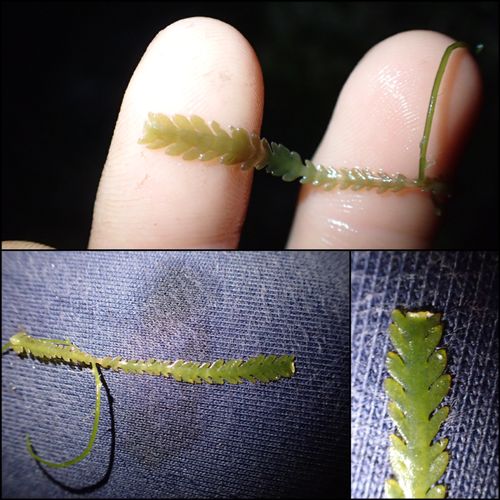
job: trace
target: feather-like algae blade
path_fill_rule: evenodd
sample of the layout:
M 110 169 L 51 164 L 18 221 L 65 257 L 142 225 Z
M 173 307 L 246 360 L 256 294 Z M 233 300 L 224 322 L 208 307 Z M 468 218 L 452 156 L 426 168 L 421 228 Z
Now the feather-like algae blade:
M 449 459 L 446 449 L 448 439 L 433 441 L 441 425 L 448 415 L 450 408 L 446 406 L 438 407 L 450 389 L 451 378 L 449 374 L 444 373 L 447 361 L 445 349 L 436 349 L 442 337 L 442 327 L 440 314 L 425 311 L 405 313 L 396 309 L 392 315 L 392 323 L 389 328 L 390 338 L 397 352 L 389 352 L 387 358 L 387 367 L 391 377 L 384 381 L 385 390 L 391 400 L 388 406 L 388 411 L 396 426 L 401 437 L 394 434 L 390 436 L 391 444 L 389 451 L 390 461 L 395 477 L 386 481 L 385 492 L 387 498 L 445 498 L 446 487 L 438 482 L 446 469 Z

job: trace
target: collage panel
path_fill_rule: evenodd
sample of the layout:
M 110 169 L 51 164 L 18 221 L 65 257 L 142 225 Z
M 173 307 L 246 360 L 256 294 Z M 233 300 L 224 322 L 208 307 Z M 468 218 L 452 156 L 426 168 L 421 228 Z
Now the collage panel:
M 498 498 L 498 252 L 472 251 L 356 251 L 351 254 L 351 498 Z
M 2 262 L 2 498 L 60 498 L 84 495 L 88 498 L 303 498 L 349 497 L 350 388 L 349 277 L 349 252 L 150 252 L 94 252 L 3 251 Z
M 2 498 L 340 498 L 499 498 L 498 309 L 498 2 L 129 2 L 3 2 L 3 132 L 2 322 Z
M 499 249 L 498 229 L 498 2 L 378 2 L 224 2 L 121 2 L 118 9 L 114 2 L 2 2 L 3 73 L 2 214 L 3 247 L 48 246 L 61 249 L 163 249 L 214 248 L 237 249 L 474 248 Z

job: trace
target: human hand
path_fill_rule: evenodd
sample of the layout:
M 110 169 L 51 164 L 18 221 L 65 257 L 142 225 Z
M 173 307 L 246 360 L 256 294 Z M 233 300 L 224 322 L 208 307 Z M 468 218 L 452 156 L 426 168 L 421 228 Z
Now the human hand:
M 210 18 L 188 18 L 170 25 L 153 40 L 132 78 L 124 98 L 98 191 L 89 248 L 237 248 L 247 208 L 253 172 L 167 156 L 160 150 L 148 150 L 138 143 L 148 112 L 196 114 L 206 119 L 259 132 L 263 108 L 263 80 L 257 57 L 243 36 L 229 25 Z M 418 150 L 431 88 L 442 53 L 452 40 L 444 35 L 431 32 L 415 31 L 398 34 L 380 43 L 367 54 L 351 74 L 341 94 L 330 123 L 313 160 L 317 163 L 346 167 L 358 166 L 416 177 L 418 169 Z M 303 186 L 288 244 L 292 248 L 421 248 L 429 245 L 438 221 L 429 194 L 419 192 L 387 193 L 382 195 L 371 191 L 330 191 Z M 453 54 L 442 84 L 428 155 L 436 164 L 428 170 L 431 176 L 448 176 L 477 109 L 480 96 L 480 77 L 474 61 L 469 52 L 460 50 Z

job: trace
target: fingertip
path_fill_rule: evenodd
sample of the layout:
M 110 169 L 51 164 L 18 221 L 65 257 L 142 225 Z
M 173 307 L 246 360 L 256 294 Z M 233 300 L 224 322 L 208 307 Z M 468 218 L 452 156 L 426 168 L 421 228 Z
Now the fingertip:
M 158 33 L 147 49 L 131 80 L 124 97 L 96 200 L 90 246 L 114 248 L 162 248 L 235 247 L 238 243 L 251 187 L 252 173 L 240 169 L 195 160 L 187 162 L 178 157 L 165 155 L 163 150 L 151 150 L 138 143 L 148 112 L 202 116 L 207 122 L 215 120 L 225 127 L 232 125 L 258 132 L 261 126 L 263 102 L 263 79 L 256 55 L 249 43 L 235 28 L 219 20 L 203 17 L 194 17 L 177 21 Z
M 432 87 L 438 66 L 446 47 L 454 41 L 450 37 L 436 32 L 418 30 L 400 33 L 383 41 L 368 51 L 351 74 L 340 95 L 328 128 L 314 158 L 315 163 L 347 168 L 359 167 L 391 174 L 402 174 L 413 179 L 418 178 L 419 149 Z M 424 248 L 430 245 L 439 220 L 430 194 L 419 191 L 388 192 L 380 194 L 372 190 L 338 190 L 329 192 L 308 186 L 302 189 L 295 219 L 288 245 L 292 247 L 381 248 Z M 434 164 L 425 173 L 431 177 L 450 178 L 455 162 L 479 107 L 481 92 L 481 81 L 478 68 L 471 54 L 465 50 L 457 50 L 450 59 L 440 89 L 427 157 Z
M 263 99 L 263 81 L 259 63 L 253 48 L 243 35 L 231 25 L 217 19 L 206 17 L 191 17 L 174 22 L 159 32 L 149 45 L 128 86 L 122 106 L 136 115 L 138 124 L 142 126 L 148 112 L 157 110 L 168 115 L 173 115 L 181 112 L 186 115 L 199 114 L 204 117 L 216 116 L 223 123 L 236 124 L 250 130 L 261 124 Z

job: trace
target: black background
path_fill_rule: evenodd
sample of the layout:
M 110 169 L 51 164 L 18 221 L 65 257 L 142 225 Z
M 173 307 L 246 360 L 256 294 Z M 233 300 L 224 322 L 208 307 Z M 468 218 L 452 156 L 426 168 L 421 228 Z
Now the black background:
M 297 2 L 159 2 L 74 2 L 4 2 L 2 6 L 2 175 L 3 239 L 25 239 L 38 241 L 60 248 L 82 248 L 87 245 L 95 196 L 123 94 L 134 70 L 149 43 L 160 30 L 179 19 L 192 16 L 209 16 L 230 23 L 244 35 L 254 47 L 263 69 L 266 98 L 262 135 L 276 142 L 280 142 L 310 158 L 320 141 L 343 83 L 363 54 L 379 41 L 398 32 L 413 29 L 435 30 L 471 44 L 482 42 L 486 48 L 478 58 L 485 82 L 485 98 L 479 121 L 459 167 L 454 196 L 443 219 L 443 228 L 434 246 L 441 248 L 498 248 L 498 140 L 498 4 L 494 2 L 433 3 L 421 2 Z M 247 220 L 242 234 L 241 248 L 283 248 L 292 220 L 299 187 L 298 183 L 289 184 L 262 173 L 256 173 Z

